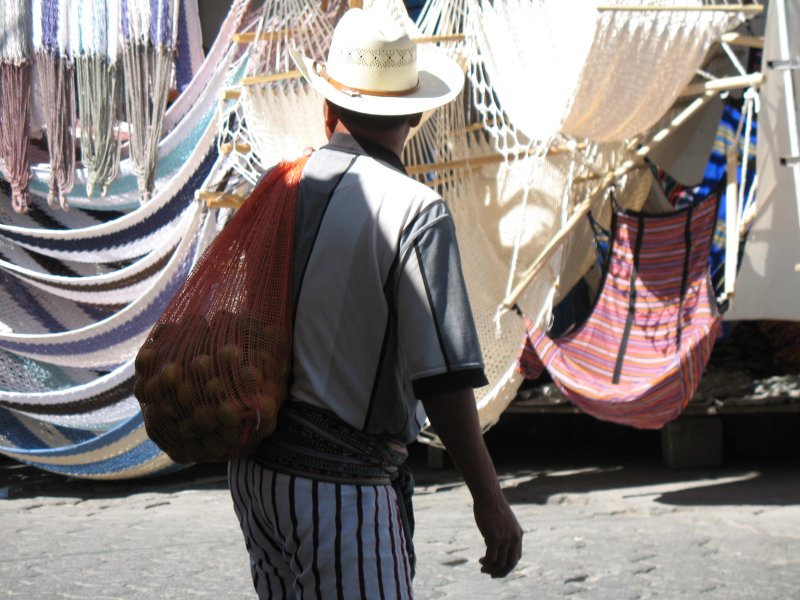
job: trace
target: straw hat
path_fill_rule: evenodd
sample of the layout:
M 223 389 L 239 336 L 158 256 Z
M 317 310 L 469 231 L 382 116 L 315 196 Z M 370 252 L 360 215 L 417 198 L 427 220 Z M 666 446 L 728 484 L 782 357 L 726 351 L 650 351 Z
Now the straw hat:
M 289 52 L 305 79 L 324 97 L 338 106 L 361 113 L 377 115 L 405 115 L 425 112 L 446 104 L 458 95 L 464 84 L 464 74 L 457 62 L 446 56 L 429 53 L 418 57 L 416 45 L 402 29 L 389 19 L 369 11 L 353 8 L 343 15 L 334 29 L 327 61 L 313 60 L 293 49 Z

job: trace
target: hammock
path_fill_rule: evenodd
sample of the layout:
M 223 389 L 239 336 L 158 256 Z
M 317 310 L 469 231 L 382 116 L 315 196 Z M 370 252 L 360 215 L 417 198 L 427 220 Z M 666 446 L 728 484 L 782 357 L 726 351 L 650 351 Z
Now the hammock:
M 86 195 L 92 197 L 95 187 L 100 187 L 103 197 L 107 194 L 109 185 L 116 179 L 119 171 L 121 140 L 118 130 L 121 107 L 121 89 L 122 83 L 118 58 L 118 40 L 119 6 L 117 2 L 105 3 L 88 0 L 77 0 L 71 15 L 74 51 L 77 68 L 77 85 L 80 113 L 81 160 L 86 170 Z
M 28 146 L 30 107 L 32 80 L 32 61 L 30 42 L 31 17 L 28 0 L 4 0 L 0 5 L 0 30 L 2 34 L 0 41 L 0 166 L 12 189 L 12 205 L 15 211 L 23 212 L 27 209 L 28 199 L 27 185 L 30 177 L 29 170 L 29 150 Z
M 202 46 L 202 30 L 198 4 L 197 0 L 181 0 L 178 12 L 176 59 L 175 64 L 175 75 L 177 91 L 181 93 L 191 84 L 203 63 L 204 53 Z
M 62 366 L 85 367 L 91 366 L 98 370 L 113 369 L 133 357 L 169 300 L 185 279 L 191 266 L 195 249 L 195 235 L 186 235 L 152 286 L 133 302 L 103 320 L 65 330 L 51 329 L 48 333 L 37 330 L 22 333 L 16 332 L 0 332 L 0 348 L 16 354 Z M 7 279 L 3 291 L 11 297 L 4 309 L 4 322 L 17 322 L 25 314 L 35 316 L 52 315 L 55 311 L 45 310 L 43 305 L 46 298 L 38 291 L 20 283 L 14 287 Z M 199 205 L 193 203 L 189 216 L 188 231 L 196 232 L 199 224 Z
M 0 451 L 7 456 L 48 471 L 64 475 L 89 479 L 125 479 L 170 473 L 185 466 L 176 466 L 147 436 L 141 414 L 130 417 L 112 429 L 99 435 L 89 431 L 51 425 L 7 409 L 0 408 Z
M 677 209 L 703 202 L 710 195 L 720 196 L 719 210 L 710 253 L 710 273 L 716 298 L 721 304 L 721 311 L 725 312 L 727 301 L 733 294 L 736 272 L 726 268 L 730 260 L 736 266 L 738 255 L 738 246 L 742 245 L 747 228 L 744 217 L 752 211 L 756 183 L 755 154 L 757 131 L 756 117 L 743 110 L 732 100 L 727 100 L 724 105 L 715 140 L 700 184 L 695 186 L 685 186 L 678 183 L 665 171 L 657 169 L 659 182 L 668 202 Z M 733 228 L 733 235 L 730 240 L 726 234 L 727 228 Z M 732 151 L 737 158 L 732 162 L 728 158 Z M 750 127 L 741 128 L 745 120 L 749 121 Z M 726 187 L 726 182 L 733 180 L 735 185 Z M 752 107 L 747 99 L 744 105 Z M 732 167 L 736 173 L 727 173 Z M 729 191 L 734 197 L 728 197 Z
M 322 120 L 322 99 L 298 74 L 288 53 L 288 48 L 295 48 L 309 56 L 322 59 L 326 58 L 332 27 L 329 17 L 318 4 L 295 0 L 268 0 L 264 5 L 262 15 L 253 32 L 254 40 L 249 46 L 250 60 L 239 98 L 225 107 L 220 143 L 234 149 L 229 165 L 242 175 L 252 186 L 264 171 L 281 160 L 298 156 L 308 147 L 318 147 L 327 143 Z
M 221 90 L 228 84 L 241 78 L 245 63 L 241 59 L 233 64 L 234 51 L 229 51 L 217 68 L 188 112 L 159 143 L 159 159 L 154 172 L 156 191 L 149 202 L 161 202 L 175 192 L 174 180 L 177 174 L 187 168 L 196 168 L 198 159 L 202 159 L 209 147 L 216 145 L 216 129 L 217 103 Z M 109 210 L 113 209 L 138 211 L 140 203 L 136 176 L 132 171 L 131 161 L 126 159 L 120 162 L 120 176 L 108 187 L 106 198 L 90 198 L 86 187 L 87 173 L 79 169 L 76 175 L 76 183 L 68 198 L 71 206 L 76 208 Z M 35 181 L 31 182 L 31 192 L 45 197 L 46 185 L 38 182 L 50 171 L 47 167 L 40 166 L 34 169 Z
M 663 11 L 629 11 L 623 10 L 600 10 L 594 38 L 583 65 L 570 108 L 561 130 L 570 136 L 598 141 L 622 140 L 643 133 L 655 124 L 674 104 L 680 93 L 690 82 L 712 46 L 722 34 L 743 21 L 743 12 L 673 10 Z M 705 3 L 698 0 L 686 2 L 682 0 L 647 0 L 638 4 L 683 7 L 700 7 Z M 628 4 L 626 0 L 612 0 L 611 6 Z
M 604 272 L 604 282 L 589 319 L 566 336 L 554 339 L 535 326 L 529 330 L 519 365 L 527 377 L 535 380 L 545 367 L 561 391 L 581 410 L 600 419 L 647 429 L 657 429 L 678 416 L 694 394 L 720 328 L 721 321 L 710 293 L 708 258 L 717 205 L 715 199 L 675 212 L 657 216 L 618 210 L 614 216 L 610 253 Z
M 98 431 L 110 429 L 126 419 L 136 416 L 140 409 L 138 403 L 132 395 L 134 371 L 133 361 L 129 361 L 111 372 L 83 384 L 78 384 L 62 389 L 31 392 L 0 391 L 0 406 L 4 407 L 37 420 L 59 426 Z M 14 368 L 5 363 L 3 369 Z
M 157 158 L 158 142 L 161 137 L 164 113 L 167 103 L 177 36 L 177 14 L 179 5 L 177 0 L 122 0 L 121 9 L 122 51 L 125 86 L 126 114 L 130 126 L 129 135 L 130 154 L 142 199 L 148 200 L 154 189 L 154 169 Z
M 74 67 L 69 44 L 69 0 L 33 0 L 33 45 L 40 91 L 39 99 L 45 115 L 48 151 L 51 167 L 48 202 L 51 207 L 67 208 L 66 194 L 71 190 L 74 180 L 75 158 L 75 141 L 73 136 L 76 116 L 75 107 Z
M 163 122 L 163 135 L 159 142 L 155 185 L 160 193 L 175 172 L 192 154 L 193 149 L 199 142 L 198 137 L 214 119 L 220 92 L 228 84 L 241 78 L 242 72 L 230 77 L 228 69 L 231 64 L 241 64 L 242 50 L 231 43 L 233 34 L 250 14 L 245 10 L 251 0 L 236 0 L 229 12 L 212 47 L 200 69 L 190 83 L 167 110 Z M 121 175 L 116 179 L 107 179 L 106 197 L 93 197 L 88 188 L 91 174 L 87 168 L 78 168 L 75 174 L 76 184 L 68 198 L 70 206 L 94 210 L 130 210 L 138 208 L 140 201 L 138 185 L 131 158 L 121 160 L 116 168 Z M 48 195 L 48 184 L 50 177 L 50 164 L 44 163 L 33 166 L 30 189 L 32 194 L 44 197 Z M 95 7 L 95 2 L 88 0 L 79 0 Z M 113 138 L 100 138 L 113 143 Z M 110 165 L 110 159 L 106 159 L 103 164 Z M 101 90 L 99 85 L 94 89 Z
M 516 395 L 523 378 L 517 368 L 520 334 L 524 331 L 523 322 L 514 312 L 498 312 L 498 307 L 506 293 L 509 265 L 516 255 L 522 263 L 535 257 L 558 226 L 554 215 L 570 198 L 564 199 L 565 189 L 574 199 L 583 196 L 585 184 L 570 182 L 571 174 L 584 174 L 584 167 L 574 162 L 568 152 L 556 152 L 550 155 L 512 158 L 500 152 L 494 135 L 474 120 L 482 115 L 467 100 L 474 97 L 474 82 L 471 75 L 464 96 L 432 114 L 406 144 L 404 162 L 411 173 L 440 192 L 452 211 L 461 252 L 461 260 L 484 359 L 489 385 L 475 391 L 481 426 L 485 431 L 494 425 Z M 420 14 L 417 28 L 406 28 L 411 36 L 422 40 L 441 41 L 436 44 L 421 42 L 419 52 L 443 52 L 462 60 L 480 60 L 480 56 L 471 54 L 464 39 L 458 39 L 468 24 L 467 3 L 461 2 L 428 2 Z M 572 237 L 569 256 L 559 270 L 565 281 L 579 278 L 591 264 L 591 238 L 588 226 Z M 604 152 L 587 148 L 583 155 L 585 160 L 604 168 L 607 160 L 617 161 L 620 157 L 609 149 Z M 553 291 L 548 272 L 542 279 L 542 284 L 529 287 L 543 293 L 534 302 L 543 307 Z M 419 439 L 434 445 L 442 444 L 426 423 Z M 466 62 L 469 73 L 475 72 L 473 62 Z M 537 178 L 531 181 L 534 161 Z
M 139 205 L 137 184 L 128 160 L 122 160 L 121 177 L 111 184 L 107 198 L 90 199 L 85 193 L 86 170 L 78 169 L 78 184 L 69 196 L 73 211 L 52 213 L 36 194 L 27 215 L 4 215 L 0 236 L 0 321 L 14 326 L 0 330 L 0 453 L 44 469 L 71 476 L 110 479 L 130 478 L 168 472 L 177 468 L 146 436 L 136 400 L 132 397 L 132 356 L 201 251 L 218 230 L 217 213 L 205 211 L 195 199 L 195 191 L 220 169 L 222 159 L 217 155 L 215 111 L 221 88 L 241 79 L 246 64 L 240 48 L 230 44 L 230 35 L 253 14 L 246 10 L 249 0 L 236 0 L 206 63 L 166 114 L 157 175 L 158 191 L 147 205 Z M 36 168 L 38 190 L 44 190 L 50 174 L 48 164 Z

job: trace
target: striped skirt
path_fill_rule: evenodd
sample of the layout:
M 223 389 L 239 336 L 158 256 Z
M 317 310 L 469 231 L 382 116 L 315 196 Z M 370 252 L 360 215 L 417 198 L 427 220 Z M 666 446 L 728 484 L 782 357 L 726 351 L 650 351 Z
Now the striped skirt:
M 235 510 L 243 532 L 250 559 L 252 577 L 259 598 L 335 599 L 399 599 L 412 598 L 411 574 L 397 494 L 391 485 L 369 485 L 328 482 L 280 473 L 260 465 L 250 458 L 245 457 L 229 462 L 228 478 Z

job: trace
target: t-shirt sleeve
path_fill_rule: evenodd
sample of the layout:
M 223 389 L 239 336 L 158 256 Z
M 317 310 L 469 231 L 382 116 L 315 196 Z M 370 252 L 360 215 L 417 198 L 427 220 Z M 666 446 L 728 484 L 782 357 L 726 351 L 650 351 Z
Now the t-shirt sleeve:
M 463 275 L 453 220 L 443 200 L 426 207 L 406 228 L 400 246 L 401 260 L 396 290 L 396 307 L 399 341 L 405 364 L 417 397 L 469 387 L 479 387 L 487 384 L 480 347 Z

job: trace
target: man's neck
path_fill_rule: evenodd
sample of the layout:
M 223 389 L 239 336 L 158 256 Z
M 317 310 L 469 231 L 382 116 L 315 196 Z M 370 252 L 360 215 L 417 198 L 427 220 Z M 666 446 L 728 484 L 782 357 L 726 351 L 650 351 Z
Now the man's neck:
M 350 135 L 359 140 L 365 140 L 382 146 L 391 151 L 399 157 L 402 158 L 404 146 L 409 131 L 408 127 L 399 128 L 390 132 L 379 132 L 365 129 L 349 130 L 343 123 L 338 122 L 335 128 L 334 132 L 343 133 Z

